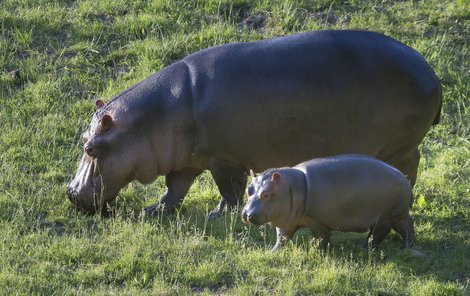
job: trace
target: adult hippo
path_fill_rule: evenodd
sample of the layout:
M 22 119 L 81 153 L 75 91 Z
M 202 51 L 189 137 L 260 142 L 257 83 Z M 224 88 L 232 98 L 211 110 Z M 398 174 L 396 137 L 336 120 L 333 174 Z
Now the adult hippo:
M 441 101 L 441 89 L 437 77 L 423 58 L 413 49 L 381 34 L 363 31 L 317 31 L 255 42 L 228 44 L 199 51 L 163 69 L 119 94 L 106 105 L 98 101 L 98 108 L 84 137 L 84 154 L 75 177 L 67 186 L 67 193 L 71 201 L 79 208 L 87 212 L 94 212 L 116 197 L 120 189 L 133 180 L 146 184 L 163 174 L 166 178 L 167 191 L 159 202 L 146 209 L 153 214 L 161 206 L 164 211 L 172 210 L 182 202 L 195 178 L 206 169 L 210 171 L 223 198 L 211 216 L 217 216 L 226 205 L 234 206 L 242 202 L 248 169 L 259 172 L 271 167 L 291 166 L 311 158 L 347 153 L 366 154 L 380 159 L 398 168 L 414 183 L 416 179 L 419 154 L 417 147 L 431 126 L 439 121 Z

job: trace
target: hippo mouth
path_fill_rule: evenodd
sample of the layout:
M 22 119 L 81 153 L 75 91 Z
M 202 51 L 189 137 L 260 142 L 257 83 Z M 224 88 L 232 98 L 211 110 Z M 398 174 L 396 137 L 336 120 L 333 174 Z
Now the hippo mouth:
M 82 165 L 74 179 L 68 183 L 66 193 L 68 198 L 76 208 L 83 212 L 92 214 L 98 211 L 102 211 L 106 208 L 106 204 L 104 201 L 104 188 L 101 175 L 95 159 L 84 161 L 82 159 Z
M 79 210 L 85 213 L 92 214 L 98 211 L 103 211 L 103 208 L 106 208 L 106 203 L 102 201 L 102 194 L 98 193 L 99 191 L 93 185 L 93 189 L 89 195 L 91 198 L 91 205 L 80 201 L 78 191 L 69 187 L 67 189 L 66 193 L 68 198 L 73 205 Z
M 78 200 L 78 195 L 77 191 L 73 190 L 74 189 L 67 188 L 67 196 L 71 203 L 79 210 L 85 213 L 93 214 L 104 207 L 106 203 L 102 203 L 101 200 L 100 195 L 94 191 L 92 193 L 92 201 L 93 206 L 91 207 L 85 205 Z

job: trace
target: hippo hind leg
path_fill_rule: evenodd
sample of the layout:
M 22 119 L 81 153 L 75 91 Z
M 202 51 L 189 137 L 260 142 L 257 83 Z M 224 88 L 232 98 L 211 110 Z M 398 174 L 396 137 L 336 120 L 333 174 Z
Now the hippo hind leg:
M 180 204 L 189 190 L 190 187 L 193 183 L 196 177 L 201 174 L 204 170 L 197 168 L 193 168 L 190 167 L 182 169 L 181 171 L 174 171 L 165 176 L 165 179 L 167 188 L 166 192 L 159 202 L 156 203 L 149 207 L 145 208 L 146 212 L 151 215 L 157 215 L 160 211 L 167 212 L 171 212 L 175 210 L 176 206 Z
M 416 182 L 417 178 L 417 172 L 420 159 L 420 153 L 418 149 L 417 148 L 412 151 L 406 155 L 399 159 L 391 161 L 390 164 L 399 170 L 404 174 L 406 175 L 409 180 L 412 187 L 413 187 Z
M 216 208 L 211 211 L 209 215 L 209 219 L 215 219 L 221 215 L 226 205 L 230 208 L 234 208 L 243 204 L 243 197 L 247 182 L 247 174 L 246 170 L 243 166 L 220 160 L 212 160 L 209 165 L 209 169 L 218 188 L 222 196 L 221 200 Z
M 380 218 L 379 221 L 373 227 L 369 232 L 368 236 L 364 244 L 364 248 L 368 248 L 370 244 L 373 248 L 380 246 L 379 245 L 386 236 L 387 236 L 390 231 L 392 226 L 391 224 L 381 220 Z
M 392 224 L 392 228 L 400 235 L 403 240 L 404 244 L 404 247 L 408 247 L 411 246 L 415 238 L 414 223 L 413 218 L 409 215 L 408 215 L 403 218 L 400 219 Z

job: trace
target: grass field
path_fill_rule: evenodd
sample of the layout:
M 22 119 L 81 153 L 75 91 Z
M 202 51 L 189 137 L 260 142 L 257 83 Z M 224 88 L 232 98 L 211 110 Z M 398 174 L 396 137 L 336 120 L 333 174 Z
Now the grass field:
M 0 7 L 0 295 L 68 295 L 77 294 L 110 295 L 181 295 L 194 293 L 240 295 L 470 295 L 470 4 L 469 0 L 389 1 L 266 0 L 160 1 L 124 0 L 84 1 L 2 0 Z M 333 237 L 331 253 L 323 254 L 309 244 L 309 234 L 303 230 L 282 252 L 269 252 L 275 241 L 275 230 L 269 226 L 257 228 L 244 225 L 236 213 L 228 213 L 220 220 L 207 222 L 204 215 L 217 204 L 219 194 L 208 173 L 198 179 L 177 215 L 154 218 L 145 217 L 141 208 L 158 200 L 165 190 L 162 178 L 147 187 L 134 182 L 120 192 L 116 205 L 116 215 L 110 218 L 83 215 L 75 210 L 65 196 L 65 183 L 74 174 L 81 151 L 81 133 L 88 124 L 97 98 L 108 99 L 154 72 L 196 50 L 229 42 L 256 40 L 311 30 L 345 28 L 365 29 L 385 33 L 415 48 L 429 61 L 442 82 L 444 101 L 441 123 L 431 130 L 421 146 L 422 158 L 412 214 L 416 219 L 417 241 L 411 249 L 401 250 L 397 234 L 391 234 L 377 251 L 364 251 L 359 247 L 366 234 L 338 234 Z

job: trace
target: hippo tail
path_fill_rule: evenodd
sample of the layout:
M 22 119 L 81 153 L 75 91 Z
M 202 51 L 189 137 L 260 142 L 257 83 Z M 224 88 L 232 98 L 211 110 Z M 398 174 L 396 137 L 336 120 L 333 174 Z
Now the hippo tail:
M 411 209 L 413 205 L 414 201 L 414 197 L 412 192 L 410 193 L 410 197 L 409 208 Z
M 433 122 L 433 125 L 439 124 L 441 117 L 443 96 L 442 95 L 442 87 L 440 83 L 439 84 L 439 80 L 436 75 L 437 87 L 437 91 L 436 96 L 437 96 L 439 100 L 439 104 L 437 112 Z
M 442 105 L 442 99 L 440 102 L 438 111 L 435 118 L 433 122 L 433 125 L 439 124 L 440 122 L 441 115 Z

